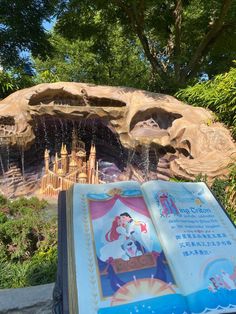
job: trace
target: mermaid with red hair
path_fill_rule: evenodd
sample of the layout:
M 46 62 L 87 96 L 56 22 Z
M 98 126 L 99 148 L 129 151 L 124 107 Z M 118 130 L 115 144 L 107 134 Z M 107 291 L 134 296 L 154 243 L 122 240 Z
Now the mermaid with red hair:
M 106 243 L 100 250 L 100 259 L 103 261 L 109 260 L 111 258 L 115 259 L 116 258 L 124 258 L 124 250 L 122 249 L 124 242 L 128 240 L 128 239 L 132 240 L 136 243 L 138 243 L 142 250 L 142 252 L 147 251 L 151 251 L 152 244 L 149 234 L 147 230 L 147 226 L 145 222 L 136 221 L 126 212 L 117 216 L 113 219 L 111 227 L 105 235 Z
M 124 255 L 124 251 L 122 248 L 123 243 L 128 239 L 130 235 L 128 231 L 122 223 L 121 218 L 120 216 L 116 216 L 112 222 L 112 224 L 110 230 L 105 234 L 105 238 L 108 243 L 103 246 L 100 250 L 100 258 L 102 261 L 106 261 L 110 259 L 111 258 L 115 259 L 118 258 L 122 258 Z
M 111 229 L 106 233 L 105 237 L 107 242 L 110 242 L 118 240 L 120 236 L 123 236 L 123 241 L 124 239 L 129 237 L 129 233 L 128 235 L 127 230 L 124 225 L 123 223 L 122 225 L 122 221 L 120 216 L 116 216 L 113 221 L 112 224 Z

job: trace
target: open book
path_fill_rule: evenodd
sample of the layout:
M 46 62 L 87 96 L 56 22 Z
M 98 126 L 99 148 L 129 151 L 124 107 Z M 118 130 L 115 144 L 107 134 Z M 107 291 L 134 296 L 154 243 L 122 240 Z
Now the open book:
M 137 182 L 122 182 L 100 185 L 75 184 L 66 194 L 66 231 L 61 236 L 67 239 L 67 275 L 68 303 L 69 313 L 94 314 L 131 314 L 211 313 L 236 313 L 236 231 L 235 227 L 208 188 L 204 183 L 181 183 L 158 181 L 145 182 L 141 187 Z

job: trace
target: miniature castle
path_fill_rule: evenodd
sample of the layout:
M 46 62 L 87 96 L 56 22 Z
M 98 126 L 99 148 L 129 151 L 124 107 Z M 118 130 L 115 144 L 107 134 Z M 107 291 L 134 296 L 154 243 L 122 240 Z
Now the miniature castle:
M 57 196 L 60 191 L 69 189 L 72 184 L 77 183 L 81 183 L 96 184 L 100 183 L 98 175 L 98 164 L 96 161 L 96 149 L 94 144 L 91 145 L 90 153 L 87 161 L 86 158 L 86 153 L 85 146 L 84 142 L 78 140 L 75 132 L 73 129 L 72 138 L 72 145 L 71 154 L 69 154 L 67 150 L 66 145 L 62 143 L 60 154 L 60 159 L 57 152 L 56 153 L 50 165 L 50 152 L 47 148 L 44 153 L 45 172 L 42 178 L 41 183 L 41 193 L 48 196 Z

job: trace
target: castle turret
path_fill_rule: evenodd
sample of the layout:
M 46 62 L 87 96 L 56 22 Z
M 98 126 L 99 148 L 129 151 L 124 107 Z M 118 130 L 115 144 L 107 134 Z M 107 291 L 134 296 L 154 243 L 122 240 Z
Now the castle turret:
M 64 176 L 68 171 L 68 153 L 66 147 L 67 146 L 62 143 L 61 152 L 61 169 L 62 169 Z
M 56 175 L 59 167 L 58 160 L 58 154 L 56 153 L 54 158 L 53 167 L 53 171 Z
M 89 179 L 88 177 L 89 183 L 94 184 L 95 182 L 95 174 L 96 164 L 95 166 L 96 162 L 96 149 L 94 144 L 91 145 L 91 146 L 89 158 Z
M 85 173 L 80 173 L 78 177 L 79 184 L 80 183 L 87 183 L 87 174 Z
M 75 158 L 72 157 L 69 164 L 69 173 L 71 173 L 77 170 L 78 168 L 78 166 Z
M 59 168 L 58 171 L 58 176 L 61 176 L 59 177 L 64 176 L 64 172 L 62 168 Z
M 49 170 L 49 158 L 50 160 L 49 152 L 51 152 L 47 149 L 46 148 L 44 154 L 45 168 L 45 174 L 47 174 Z
M 82 167 L 83 169 L 83 164 L 86 159 L 86 152 L 85 150 L 81 148 L 76 154 L 76 158 L 78 166 L 79 171 L 81 172 L 83 171 Z
M 98 166 L 98 162 L 96 162 L 96 167 L 95 180 L 95 184 L 99 184 L 99 175 Z

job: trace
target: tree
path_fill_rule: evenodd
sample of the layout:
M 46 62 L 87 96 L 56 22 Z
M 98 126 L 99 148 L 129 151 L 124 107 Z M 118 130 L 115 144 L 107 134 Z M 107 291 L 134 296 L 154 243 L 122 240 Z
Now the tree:
M 84 40 L 77 39 L 73 41 L 69 41 L 53 31 L 50 41 L 54 51 L 51 57 L 44 61 L 39 58 L 34 59 L 37 75 L 35 81 L 36 83 L 60 81 L 77 81 L 108 85 L 122 85 L 146 89 L 151 88 L 151 73 L 150 68 L 146 61 L 140 58 L 141 51 L 140 47 L 134 41 L 132 44 L 122 35 L 121 28 L 117 25 L 113 25 L 109 30 L 108 35 L 102 44 L 101 40 L 99 45 L 91 38 Z
M 230 127 L 233 135 L 236 139 L 236 68 L 234 65 L 228 72 L 215 76 L 215 78 L 206 82 L 201 82 L 183 89 L 176 93 L 176 96 L 180 99 L 193 105 L 208 108 L 216 113 L 217 117 L 228 126 Z M 236 65 L 236 62 L 233 63 Z
M 6 97 L 10 94 L 20 89 L 29 87 L 33 85 L 34 85 L 34 81 L 32 77 L 27 74 L 21 67 L 15 67 L 10 70 L 6 71 L 2 70 L 0 70 L 0 99 L 2 99 Z
M 6 97 L 7 95 L 15 90 L 19 89 L 18 88 L 17 84 L 14 78 L 10 73 L 6 73 L 2 71 L 0 71 L 0 99 Z
M 100 40 L 105 41 L 111 25 L 118 23 L 122 28 L 124 36 L 130 40 L 138 39 L 142 47 L 143 54 L 150 64 L 157 83 L 156 90 L 175 90 L 179 87 L 184 86 L 194 78 L 206 72 L 210 77 L 225 70 L 229 69 L 236 46 L 236 3 L 232 0 L 136 0 L 112 0 L 108 2 L 104 0 L 74 0 L 62 1 L 63 9 L 59 15 L 56 29 L 64 36 L 71 39 L 79 38 L 83 39 L 92 37 L 99 47 Z M 96 23 L 98 14 L 103 23 Z
M 11 0 L 0 0 L 0 64 L 4 67 L 19 66 L 20 62 L 25 59 L 21 51 L 28 51 L 35 55 L 49 53 L 50 47 L 48 40 L 48 36 L 43 26 L 43 22 L 45 19 L 49 19 L 54 10 L 55 10 L 56 0 L 19 0 L 15 1 Z

